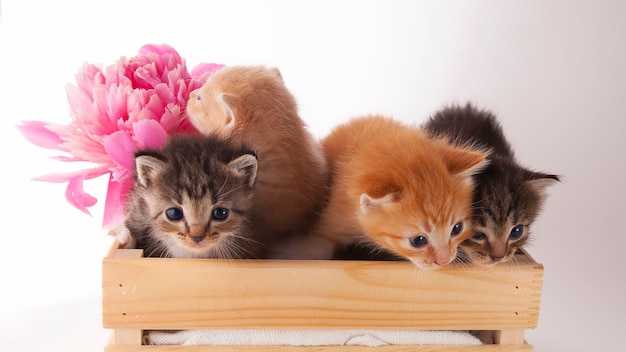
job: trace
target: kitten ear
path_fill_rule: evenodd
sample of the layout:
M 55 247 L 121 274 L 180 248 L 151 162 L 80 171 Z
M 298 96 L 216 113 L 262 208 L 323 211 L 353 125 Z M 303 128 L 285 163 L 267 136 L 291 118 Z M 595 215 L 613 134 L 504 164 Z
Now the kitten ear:
M 280 83 L 284 83 L 282 76 L 279 69 L 275 67 L 272 67 L 267 70 L 268 74 L 269 72 L 273 77 L 273 78 L 280 82 Z
M 225 116 L 225 128 L 230 131 L 234 128 L 236 120 L 234 112 L 232 108 L 232 98 L 226 94 L 222 92 L 218 92 L 216 95 L 216 100 L 218 104 L 223 111 Z
M 480 172 L 488 163 L 487 156 L 488 158 L 489 153 L 484 151 L 455 147 L 450 145 L 441 148 L 441 155 L 450 173 L 465 178 L 472 176 Z
M 258 165 L 258 161 L 255 155 L 251 154 L 245 154 L 230 162 L 228 165 L 236 174 L 246 178 L 249 186 L 252 187 L 256 180 Z
M 540 194 L 542 199 L 547 196 L 545 191 L 547 187 L 555 184 L 560 181 L 559 176 L 550 174 L 539 173 L 535 172 L 530 172 L 525 175 L 527 183 Z
M 384 205 L 392 203 L 395 201 L 396 193 L 390 193 L 384 196 L 377 198 L 373 198 L 364 192 L 360 197 L 360 204 L 361 210 L 363 214 L 367 214 L 371 210 L 378 208 Z
M 137 177 L 137 181 L 144 187 L 148 187 L 150 183 L 154 180 L 164 167 L 166 163 L 162 160 L 150 155 L 140 155 L 135 158 L 135 165 Z

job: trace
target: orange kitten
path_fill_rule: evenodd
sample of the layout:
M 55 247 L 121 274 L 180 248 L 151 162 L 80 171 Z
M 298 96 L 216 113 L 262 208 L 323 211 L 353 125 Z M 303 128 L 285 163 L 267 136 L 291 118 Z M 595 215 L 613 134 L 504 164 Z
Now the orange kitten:
M 258 159 L 258 172 L 255 188 L 255 231 L 266 235 L 266 243 L 284 239 L 284 235 L 308 227 L 324 201 L 327 178 L 327 166 L 318 141 L 311 135 L 302 119 L 298 115 L 296 101 L 285 85 L 278 69 L 261 66 L 230 66 L 212 74 L 203 87 L 191 93 L 187 106 L 187 112 L 193 124 L 204 134 L 215 134 L 246 145 L 256 152 Z
M 329 200 L 311 234 L 313 238 L 324 238 L 337 245 L 345 245 L 362 240 L 370 241 L 397 254 L 407 258 L 420 268 L 431 269 L 443 266 L 454 260 L 458 244 L 472 236 L 470 224 L 473 182 L 471 177 L 485 165 L 487 154 L 481 151 L 453 146 L 442 139 L 430 139 L 421 130 L 381 116 L 369 116 L 353 120 L 334 129 L 322 142 L 332 176 Z

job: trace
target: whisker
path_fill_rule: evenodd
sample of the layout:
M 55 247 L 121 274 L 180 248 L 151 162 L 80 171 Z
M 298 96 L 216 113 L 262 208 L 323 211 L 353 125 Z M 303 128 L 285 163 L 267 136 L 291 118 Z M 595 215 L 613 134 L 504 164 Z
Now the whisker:
M 468 270 L 474 265 L 468 255 L 462 252 L 459 252 L 453 262 L 455 265 L 463 270 Z
M 233 234 L 223 237 L 215 248 L 217 257 L 221 259 L 226 259 L 230 260 L 235 259 L 242 259 L 252 257 L 252 252 L 247 246 L 241 243 L 250 240 L 259 243 L 256 241 L 254 241 L 245 236 L 241 236 Z
M 230 234 L 229 236 L 233 238 L 241 240 L 254 244 L 259 245 L 263 245 L 263 243 L 252 238 L 248 236 L 246 236 L 235 234 Z

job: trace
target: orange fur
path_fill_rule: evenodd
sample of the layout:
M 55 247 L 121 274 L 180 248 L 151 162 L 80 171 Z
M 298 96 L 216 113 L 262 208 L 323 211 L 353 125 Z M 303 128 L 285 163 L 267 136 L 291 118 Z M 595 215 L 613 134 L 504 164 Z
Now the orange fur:
M 333 243 L 347 244 L 357 241 L 362 237 L 410 260 L 420 268 L 429 269 L 445 265 L 455 259 L 457 246 L 472 235 L 470 228 L 472 193 L 472 175 L 480 170 L 486 163 L 487 153 L 469 148 L 454 147 L 445 140 L 428 138 L 420 129 L 404 125 L 391 119 L 379 116 L 369 116 L 353 120 L 334 129 L 322 142 L 323 149 L 329 164 L 331 176 L 331 188 L 328 202 L 311 232 L 312 238 L 324 238 Z M 419 249 L 412 246 L 410 240 L 418 236 L 424 236 L 428 243 Z M 464 228 L 456 235 L 451 237 L 452 229 L 460 222 Z
M 324 200 L 327 180 L 327 167 L 319 142 L 311 135 L 302 119 L 298 115 L 296 101 L 285 85 L 278 69 L 259 66 L 233 66 L 224 68 L 210 76 L 204 86 L 191 93 L 186 110 L 193 124 L 204 134 L 215 134 L 241 143 L 256 151 L 259 164 L 255 195 L 255 231 L 267 233 L 268 238 L 274 237 L 278 238 L 289 232 L 302 229 L 309 226 Z

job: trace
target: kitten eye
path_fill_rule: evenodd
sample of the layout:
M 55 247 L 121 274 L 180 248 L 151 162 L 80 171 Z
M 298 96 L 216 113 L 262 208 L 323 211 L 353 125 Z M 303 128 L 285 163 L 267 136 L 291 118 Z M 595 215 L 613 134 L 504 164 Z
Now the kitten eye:
M 424 236 L 418 236 L 414 237 L 409 240 L 412 247 L 416 248 L 420 248 L 426 245 L 428 242 L 427 238 Z
M 225 220 L 228 216 L 229 214 L 229 210 L 225 208 L 217 207 L 219 208 L 215 208 L 212 213 L 212 218 L 215 220 L 221 221 Z
M 178 221 L 182 219 L 183 219 L 184 215 L 182 210 L 178 208 L 170 208 L 166 210 L 165 214 L 168 219 L 172 221 Z
M 523 235 L 524 225 L 518 225 L 514 227 L 513 228 L 509 235 L 509 239 L 515 240 L 519 239 Z
M 461 222 L 457 222 L 459 223 L 456 223 L 451 231 L 451 236 L 456 236 L 460 234 L 462 232 L 463 228 L 463 223 Z
M 486 235 L 484 233 L 480 232 L 477 232 L 473 234 L 472 238 L 476 240 L 481 240 L 486 238 Z

